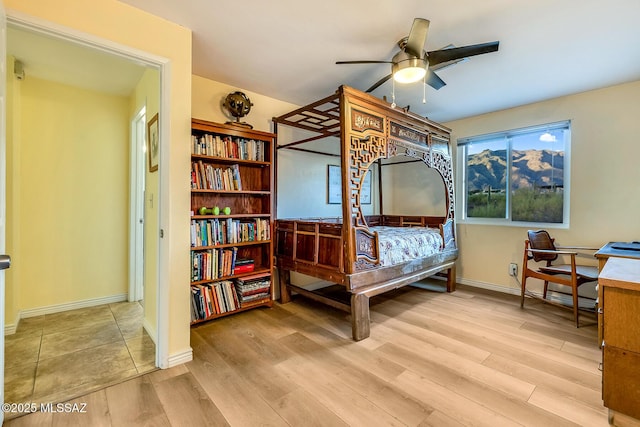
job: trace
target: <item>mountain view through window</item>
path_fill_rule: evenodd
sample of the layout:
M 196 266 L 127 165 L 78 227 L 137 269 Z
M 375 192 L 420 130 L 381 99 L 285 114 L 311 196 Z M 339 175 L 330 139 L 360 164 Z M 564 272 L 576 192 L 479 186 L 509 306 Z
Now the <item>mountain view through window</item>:
M 565 189 L 566 181 L 565 157 L 569 136 L 569 127 L 566 123 L 513 131 L 466 139 L 459 142 L 465 160 L 464 183 L 465 218 L 498 218 L 522 222 L 551 223 L 563 223 L 565 216 Z

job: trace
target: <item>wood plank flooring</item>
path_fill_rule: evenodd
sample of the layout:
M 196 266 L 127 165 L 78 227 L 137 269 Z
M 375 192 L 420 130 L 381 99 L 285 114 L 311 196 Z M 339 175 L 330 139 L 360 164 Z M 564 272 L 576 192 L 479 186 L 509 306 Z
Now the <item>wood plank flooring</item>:
M 299 297 L 289 304 L 258 309 L 199 325 L 190 331 L 195 360 L 172 369 L 157 371 L 73 400 L 87 405 L 87 413 L 37 413 L 9 420 L 7 426 L 105 425 L 238 426 L 269 425 L 288 426 L 608 426 L 607 411 L 602 402 L 595 316 L 581 316 L 581 328 L 573 327 L 572 312 L 529 300 L 521 311 L 518 297 L 461 286 L 452 294 L 407 287 L 373 300 L 371 338 L 353 343 L 347 314 Z

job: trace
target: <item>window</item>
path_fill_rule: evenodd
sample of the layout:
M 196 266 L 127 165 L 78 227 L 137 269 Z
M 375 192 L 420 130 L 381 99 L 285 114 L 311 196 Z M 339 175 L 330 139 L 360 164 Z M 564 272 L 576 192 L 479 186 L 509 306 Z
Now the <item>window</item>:
M 562 122 L 466 138 L 458 139 L 458 155 L 462 186 L 462 219 L 471 222 L 519 223 L 534 223 L 568 225 L 569 199 L 569 169 L 570 121 Z

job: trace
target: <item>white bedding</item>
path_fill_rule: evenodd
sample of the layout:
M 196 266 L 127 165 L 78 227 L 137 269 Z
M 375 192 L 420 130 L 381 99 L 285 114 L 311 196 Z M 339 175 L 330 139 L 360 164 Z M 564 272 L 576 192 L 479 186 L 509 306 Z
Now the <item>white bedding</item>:
M 372 231 L 377 231 L 379 238 L 380 266 L 388 266 L 408 261 L 419 258 L 423 258 L 435 254 L 441 250 L 443 243 L 442 237 L 437 229 L 424 227 L 402 227 L 377 226 L 369 228 Z

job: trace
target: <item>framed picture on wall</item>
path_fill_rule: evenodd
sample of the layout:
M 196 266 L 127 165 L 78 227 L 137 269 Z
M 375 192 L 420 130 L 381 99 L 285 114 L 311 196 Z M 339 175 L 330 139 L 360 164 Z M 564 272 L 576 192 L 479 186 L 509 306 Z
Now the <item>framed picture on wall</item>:
M 363 185 L 361 192 L 361 204 L 371 204 L 371 188 L 372 190 L 371 178 L 372 174 L 370 170 L 365 174 Z
M 159 135 L 158 118 L 158 114 L 155 114 L 152 119 L 148 122 L 147 127 L 147 139 L 148 145 L 147 149 L 149 154 L 149 171 L 153 172 L 158 170 L 159 148 Z
M 341 197 L 341 170 L 340 166 L 332 165 L 328 165 L 328 204 L 339 204 L 342 202 Z
M 340 166 L 334 165 L 328 165 L 328 204 L 340 204 L 342 201 L 342 195 L 341 170 Z M 364 179 L 363 187 L 361 191 L 361 204 L 371 204 L 371 173 L 367 172 Z

